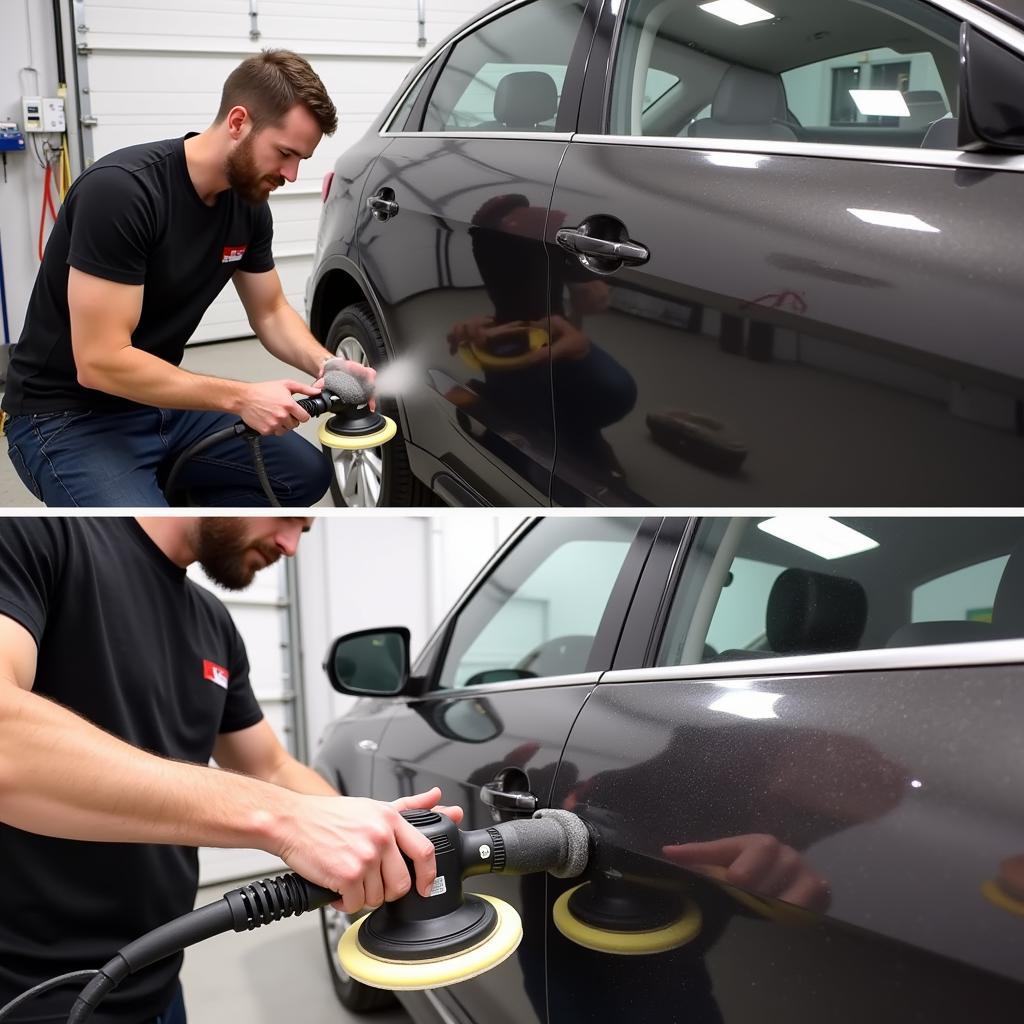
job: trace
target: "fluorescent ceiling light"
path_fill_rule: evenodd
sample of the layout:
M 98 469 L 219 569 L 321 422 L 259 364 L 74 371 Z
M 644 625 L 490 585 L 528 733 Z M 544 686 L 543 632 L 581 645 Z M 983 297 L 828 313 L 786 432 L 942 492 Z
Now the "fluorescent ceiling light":
M 848 212 L 862 221 L 873 225 L 933 233 L 942 233 L 939 229 L 927 223 L 913 215 L 884 211 L 848 208 Z
M 878 542 L 828 517 L 806 516 L 779 516 L 759 523 L 758 528 L 771 535 L 828 560 L 841 558 L 878 547 Z
M 761 21 L 773 19 L 775 15 L 744 0 L 714 0 L 714 2 L 699 5 L 701 9 L 708 13 L 737 25 L 743 26 Z
M 734 691 L 721 696 L 709 705 L 709 710 L 716 711 L 751 720 L 779 718 L 773 707 L 780 698 L 781 694 L 751 691 Z
M 902 93 L 897 90 L 848 90 L 859 112 L 864 115 L 870 115 L 908 117 L 910 112 Z
M 756 168 L 768 158 L 766 156 L 744 153 L 719 152 L 707 154 L 707 161 L 717 166 L 743 168 Z

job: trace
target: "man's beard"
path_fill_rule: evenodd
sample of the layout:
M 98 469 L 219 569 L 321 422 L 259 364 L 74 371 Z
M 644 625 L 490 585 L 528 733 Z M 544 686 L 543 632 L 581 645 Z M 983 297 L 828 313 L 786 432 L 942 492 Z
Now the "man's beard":
M 251 205 L 260 205 L 267 200 L 269 192 L 268 183 L 284 184 L 284 179 L 270 175 L 263 175 L 258 172 L 253 155 L 253 143 L 254 133 L 250 133 L 227 157 L 225 165 L 225 173 L 230 186 L 242 200 Z
M 208 517 L 199 520 L 196 548 L 196 559 L 208 577 L 214 582 L 230 590 L 242 590 L 250 584 L 261 565 L 253 565 L 254 559 L 247 557 L 250 551 L 258 551 L 269 565 L 280 557 L 280 550 L 270 541 L 251 540 L 246 535 L 247 518 L 241 517 Z

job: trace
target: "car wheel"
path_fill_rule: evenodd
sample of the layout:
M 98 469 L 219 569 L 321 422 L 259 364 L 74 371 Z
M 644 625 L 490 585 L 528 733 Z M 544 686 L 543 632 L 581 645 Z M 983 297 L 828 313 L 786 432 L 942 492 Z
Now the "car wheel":
M 324 447 L 333 464 L 331 491 L 335 505 L 368 508 L 380 506 L 424 506 L 441 504 L 431 490 L 415 478 L 410 468 L 404 441 L 400 435 L 380 447 L 353 451 Z M 386 362 L 387 356 L 382 335 L 368 303 L 357 303 L 340 310 L 329 328 L 325 345 L 333 354 L 377 369 Z M 398 421 L 397 401 L 382 398 L 378 404 L 382 413 Z
M 395 1005 L 396 999 L 392 992 L 371 987 L 354 980 L 343 970 L 337 956 L 338 942 L 350 922 L 346 915 L 330 907 L 320 909 L 322 935 L 334 989 L 339 1001 L 352 1013 L 367 1013 Z

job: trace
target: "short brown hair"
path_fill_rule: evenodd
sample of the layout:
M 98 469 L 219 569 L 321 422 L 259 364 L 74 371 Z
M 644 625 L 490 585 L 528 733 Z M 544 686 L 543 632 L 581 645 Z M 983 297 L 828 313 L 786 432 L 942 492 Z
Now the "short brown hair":
M 290 109 L 299 104 L 304 105 L 317 121 L 323 134 L 331 136 L 337 128 L 337 111 L 321 80 L 306 60 L 294 52 L 281 49 L 270 49 L 246 59 L 230 74 L 224 85 L 220 106 L 215 123 L 221 123 L 234 106 L 244 106 L 251 117 L 254 131 L 271 124 L 280 124 Z

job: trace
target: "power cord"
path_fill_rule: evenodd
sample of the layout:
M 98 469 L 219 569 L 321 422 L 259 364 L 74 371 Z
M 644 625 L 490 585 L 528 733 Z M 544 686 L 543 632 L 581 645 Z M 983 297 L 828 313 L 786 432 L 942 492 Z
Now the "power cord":
M 19 1007 L 26 1002 L 54 988 L 71 981 L 83 981 L 92 977 L 99 973 L 97 970 L 82 970 L 69 973 L 47 980 L 20 994 L 0 1009 L 0 1020 L 7 1018 Z

